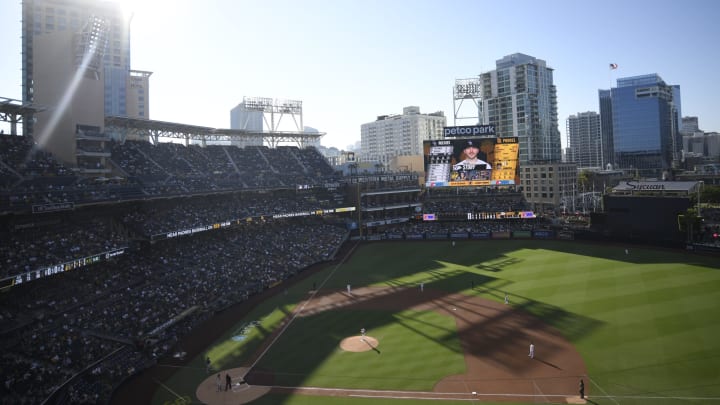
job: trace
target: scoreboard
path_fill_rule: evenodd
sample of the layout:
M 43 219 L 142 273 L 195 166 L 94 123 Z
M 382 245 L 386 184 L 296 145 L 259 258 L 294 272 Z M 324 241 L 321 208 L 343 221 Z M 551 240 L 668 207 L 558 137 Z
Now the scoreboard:
M 438 140 L 424 141 L 425 187 L 499 186 L 506 185 L 515 185 L 519 183 L 518 165 L 519 145 L 517 137 L 506 137 L 502 138 L 458 138 Z M 480 163 L 468 166 L 468 147 L 475 148 Z

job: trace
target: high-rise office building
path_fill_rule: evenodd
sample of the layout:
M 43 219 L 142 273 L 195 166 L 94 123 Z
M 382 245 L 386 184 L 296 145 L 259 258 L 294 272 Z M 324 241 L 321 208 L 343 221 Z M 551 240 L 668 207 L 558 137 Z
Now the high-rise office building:
M 635 169 L 639 175 L 651 177 L 660 177 L 673 167 L 673 162 L 679 162 L 682 145 L 679 130 L 681 119 L 680 86 L 666 84 L 658 74 L 649 74 L 638 76 L 618 79 L 616 88 L 610 89 L 611 111 L 613 130 L 612 130 L 615 164 L 622 169 Z M 600 102 L 602 107 L 604 93 L 600 92 Z
M 479 105 L 479 124 L 494 124 L 498 136 L 517 136 L 519 140 L 519 159 L 521 163 L 530 162 L 560 162 L 562 154 L 560 133 L 558 127 L 556 87 L 553 83 L 553 69 L 549 68 L 544 60 L 516 52 L 496 61 L 496 70 L 480 74 L 480 87 L 482 95 Z
M 579 168 L 591 168 L 598 169 L 602 168 L 602 144 L 600 115 L 595 112 L 584 112 L 569 116 L 566 123 L 566 128 L 568 139 L 568 148 L 569 152 L 568 161 L 576 163 Z
M 149 72 L 130 70 L 130 20 L 118 2 L 91 0 L 22 0 L 23 101 L 47 108 L 44 112 L 35 115 L 35 120 L 25 119 L 25 133 L 33 135 L 41 146 L 51 151 L 62 160 L 69 163 L 75 163 L 75 136 L 79 125 L 86 129 L 95 128 L 99 134 L 104 129 L 104 116 L 129 116 L 133 118 L 149 118 Z
M 699 122 L 698 117 L 694 116 L 689 116 L 687 117 L 682 117 L 681 121 L 680 130 L 683 133 L 691 134 L 700 131 L 699 126 Z
M 362 159 L 367 162 L 377 162 L 387 167 L 393 158 L 400 156 L 423 155 L 423 140 L 443 139 L 443 129 L 446 125 L 446 116 L 440 111 L 428 114 L 421 114 L 419 106 L 404 107 L 402 115 L 387 115 L 379 116 L 375 122 L 361 124 L 361 143 Z
M 134 70 L 130 70 L 128 79 L 127 94 L 125 108 L 126 116 L 133 118 L 149 119 L 150 115 L 149 104 L 149 78 L 153 72 Z M 108 114 L 106 109 L 106 115 L 115 115 L 113 114 Z
M 599 90 L 599 103 L 601 126 L 602 159 L 602 165 L 604 169 L 612 169 L 615 165 L 615 160 L 613 138 L 612 104 L 611 94 L 611 90 Z
M 717 162 L 720 157 L 720 134 L 713 132 L 706 132 L 700 129 L 698 117 L 692 116 L 690 117 L 682 117 L 681 122 L 682 122 L 680 131 L 683 141 L 683 160 L 687 169 L 691 170 L 695 169 L 705 172 L 711 171 L 716 174 L 720 166 Z

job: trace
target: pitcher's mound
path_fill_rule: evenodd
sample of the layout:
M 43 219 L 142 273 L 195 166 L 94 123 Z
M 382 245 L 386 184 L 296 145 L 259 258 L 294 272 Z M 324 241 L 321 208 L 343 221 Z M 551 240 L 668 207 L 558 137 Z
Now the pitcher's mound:
M 379 343 L 377 339 L 370 336 L 352 336 L 342 340 L 339 347 L 345 351 L 354 352 L 363 352 L 367 351 L 372 350 L 378 347 Z

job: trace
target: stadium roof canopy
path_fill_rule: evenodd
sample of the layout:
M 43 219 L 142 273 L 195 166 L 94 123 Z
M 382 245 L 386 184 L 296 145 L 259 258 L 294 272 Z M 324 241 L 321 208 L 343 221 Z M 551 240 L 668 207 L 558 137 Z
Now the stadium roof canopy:
M 120 134 L 125 139 L 129 134 L 141 138 L 151 139 L 153 143 L 158 143 L 160 137 L 169 138 L 184 139 L 188 144 L 190 140 L 203 142 L 232 141 L 258 141 L 262 144 L 267 144 L 274 147 L 282 143 L 295 143 L 301 148 L 311 141 L 315 141 L 326 134 L 321 132 L 303 132 L 281 131 L 266 132 L 231 129 L 223 129 L 161 121 L 115 116 L 105 116 L 105 131 Z
M 39 106 L 21 102 L 23 101 L 2 97 L 0 97 L 0 121 L 10 122 L 11 126 L 11 135 L 17 135 L 17 124 L 21 122 L 24 116 L 28 116 L 44 110 L 47 108 Z

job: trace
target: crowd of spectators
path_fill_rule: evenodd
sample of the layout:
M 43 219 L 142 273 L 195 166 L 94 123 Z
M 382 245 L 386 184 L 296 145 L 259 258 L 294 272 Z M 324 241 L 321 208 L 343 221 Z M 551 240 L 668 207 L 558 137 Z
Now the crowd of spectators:
M 34 205 L 61 203 L 82 203 L 184 195 L 205 194 L 209 192 L 267 189 L 294 189 L 300 186 L 311 186 L 341 179 L 324 157 L 315 148 L 249 146 L 242 148 L 230 145 L 187 146 L 175 143 L 160 143 L 156 145 L 139 141 L 116 142 L 108 140 L 102 143 L 78 140 L 78 152 L 109 154 L 104 158 L 83 155 L 74 169 L 57 162 L 51 154 L 43 151 L 28 137 L 2 135 L 0 139 L 0 212 L 27 209 Z M 95 181 L 90 181 L 78 172 L 91 168 L 96 174 Z
M 522 211 L 531 209 L 530 208 L 521 192 L 509 191 L 492 191 L 480 190 L 464 191 L 463 193 L 453 192 L 439 192 L 435 190 L 431 193 L 425 193 L 423 200 L 423 206 L 424 212 L 440 214 L 445 213 L 469 213 Z
M 71 221 L 58 221 L 36 227 L 34 222 L 21 225 L 8 224 L 0 233 L 0 279 L 67 262 L 127 246 L 127 237 L 113 227 L 108 219 L 97 217 L 84 218 L 82 223 L 75 223 Z
M 162 193 L 166 194 L 171 191 L 178 193 L 192 193 L 225 190 L 282 188 L 294 188 L 299 185 L 316 184 L 320 181 L 326 181 L 334 175 L 334 171 L 326 160 L 313 148 L 300 149 L 296 147 L 284 146 L 273 148 L 262 146 L 248 146 L 243 148 L 227 145 L 214 145 L 203 147 L 196 145 L 185 146 L 177 143 L 161 143 L 154 145 L 146 142 L 128 141 L 123 143 L 115 143 L 112 148 L 112 159 L 128 177 L 136 179 L 145 187 L 152 189 L 164 186 Z
M 113 259 L 31 282 L 11 289 L 1 297 L 0 344 L 4 350 L 0 358 L 0 369 L 4 370 L 0 396 L 6 404 L 39 403 L 74 375 L 82 373 L 55 395 L 65 403 L 103 403 L 108 399 L 112 389 L 126 377 L 146 367 L 169 353 L 181 337 L 217 311 L 221 310 L 294 275 L 310 265 L 330 259 L 347 236 L 344 227 L 327 223 L 316 217 L 247 222 L 186 237 L 176 238 L 134 248 Z
M 12 180 L 17 180 L 27 177 L 54 176 L 63 176 L 71 173 L 65 166 L 57 162 L 51 153 L 44 151 L 33 142 L 26 137 L 18 136 L 2 135 L 0 138 L 0 160 L 3 164 L 0 167 L 4 167 L 4 173 L 10 174 L 16 177 Z
M 115 206 L 106 210 L 102 207 L 83 210 L 69 215 L 67 211 L 44 214 L 40 216 L 8 217 L 0 223 L 0 279 L 56 265 L 126 247 L 133 241 L 161 238 L 168 233 L 222 224 L 227 225 L 250 219 L 280 217 L 298 213 L 313 213 L 319 210 L 328 210 L 343 205 L 332 199 L 332 194 L 323 188 L 299 192 L 292 190 L 278 190 L 271 192 L 241 192 L 197 197 L 149 200 Z
M 406 238 L 410 235 L 419 236 L 423 239 L 431 239 L 436 235 L 443 236 L 443 238 L 451 238 L 454 236 L 470 237 L 471 234 L 524 231 L 530 231 L 538 229 L 549 229 L 551 225 L 550 222 L 543 219 L 522 220 L 514 219 L 509 219 L 505 220 L 493 220 L 469 222 L 442 222 L 430 221 L 426 222 L 412 221 L 401 223 L 391 224 L 382 228 L 373 234 L 386 238 L 392 235 L 396 237 L 394 239 Z
M 329 225 L 318 216 L 274 220 L 275 215 L 334 207 L 331 195 L 326 189 L 243 192 L 187 198 L 162 199 L 44 214 L 40 216 L 4 216 L 0 229 L 0 260 L 3 273 L 0 278 L 26 272 L 119 248 L 127 251 L 113 260 L 86 266 L 14 287 L 0 298 L 0 343 L 5 350 L 0 358 L 0 369 L 7 370 L 0 393 L 4 403 L 39 403 L 71 377 L 78 375 L 56 395 L 65 403 L 103 403 L 119 382 L 167 354 L 180 338 L 216 311 L 243 300 L 315 263 L 329 259 L 345 238 L 344 221 Z M 133 241 L 149 239 L 156 233 L 223 222 L 227 223 L 220 229 L 127 248 Z M 167 328 L 157 328 L 173 318 L 178 318 Z
M 202 226 L 249 218 L 270 217 L 278 215 L 315 211 L 316 210 L 333 208 L 337 205 L 329 199 L 325 190 L 320 189 L 315 192 L 305 195 L 299 195 L 294 192 L 286 191 L 277 191 L 270 193 L 254 193 L 248 192 L 163 201 L 150 201 L 136 205 L 134 209 L 124 214 L 122 218 L 123 223 L 136 233 L 148 238 L 161 234 Z

